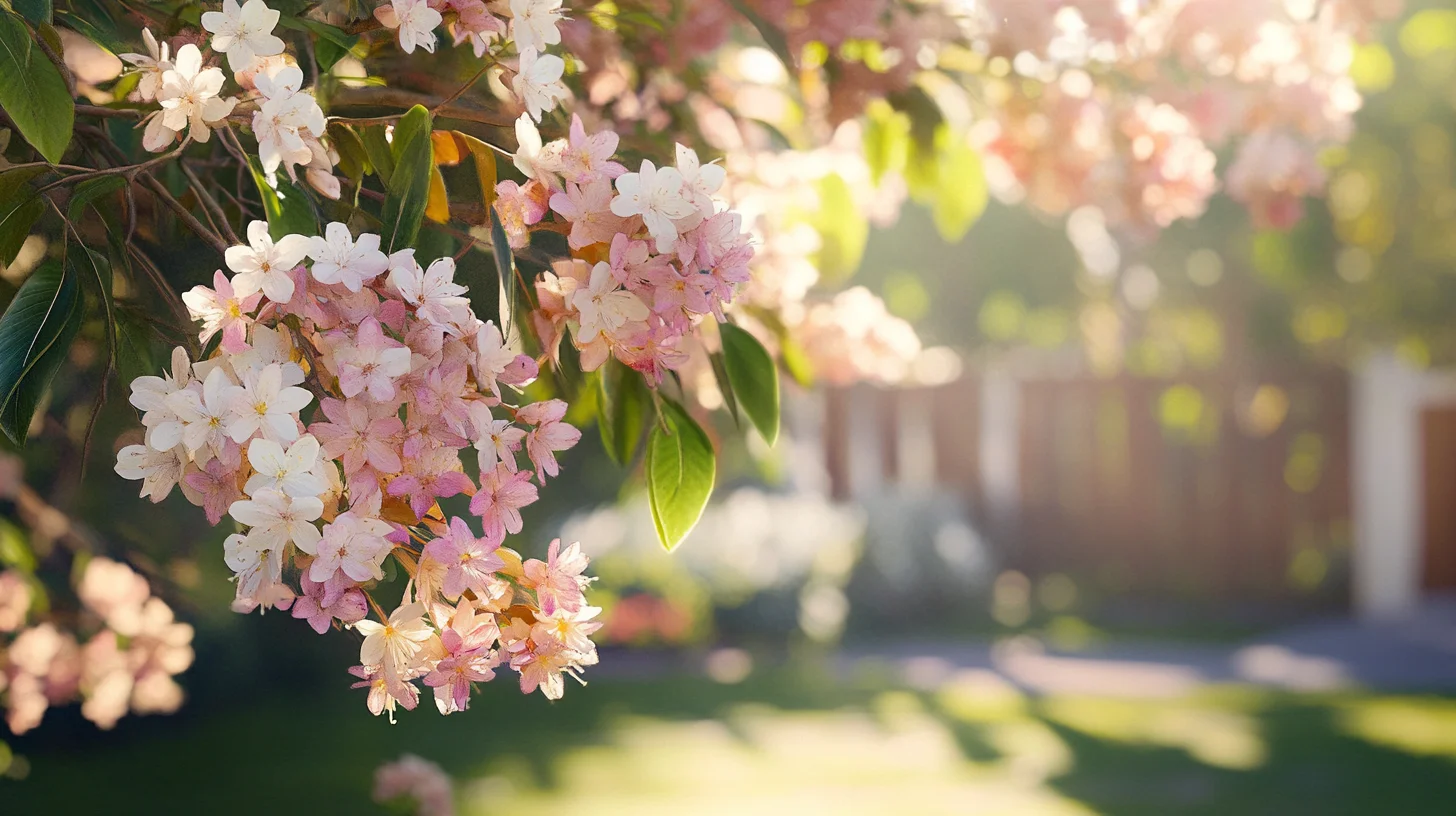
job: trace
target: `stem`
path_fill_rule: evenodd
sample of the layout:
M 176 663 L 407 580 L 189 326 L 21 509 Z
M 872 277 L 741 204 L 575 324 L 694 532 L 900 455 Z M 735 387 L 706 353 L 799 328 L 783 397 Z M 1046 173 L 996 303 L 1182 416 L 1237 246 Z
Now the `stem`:
M 228 245 L 222 237 L 208 229 L 157 180 L 149 174 L 143 174 L 139 177 L 157 197 L 170 208 L 179 219 L 192 231 L 211 245 L 220 254 L 224 256 Z
M 179 156 L 191 141 L 189 136 L 179 147 L 172 151 L 158 156 L 145 162 L 138 164 L 95 170 L 61 178 L 42 187 L 37 190 L 38 194 L 60 186 L 66 186 L 91 179 L 114 175 L 123 175 L 130 179 L 149 169 Z
M 75 109 L 76 114 L 80 116 L 92 116 L 100 118 L 141 118 L 146 112 L 140 109 L 128 108 L 114 108 L 94 105 L 76 104 Z
M 461 96 L 479 80 L 486 72 L 491 67 L 495 64 L 493 60 L 484 64 L 473 76 L 442 101 L 431 109 L 432 116 L 439 115 L 440 111 Z
M 191 318 L 186 306 L 167 281 L 161 271 L 151 259 L 133 244 L 127 243 L 127 249 L 142 267 L 163 298 L 172 307 L 178 318 L 178 325 L 184 327 L 191 325 Z M 199 352 L 195 333 L 184 331 L 190 355 L 195 358 Z
M 179 166 L 206 209 L 215 217 L 216 223 L 220 224 L 224 235 L 233 246 L 243 243 L 233 230 L 226 216 L 225 212 L 218 203 L 206 190 L 205 186 L 192 169 L 184 162 L 180 162 Z
M 332 108 L 371 107 L 409 108 L 415 105 L 421 105 L 431 109 L 434 116 L 478 123 L 499 127 L 513 127 L 513 121 L 494 113 L 480 109 L 456 105 L 453 98 L 439 98 L 426 94 L 394 88 L 361 88 L 357 89 L 343 89 L 332 98 Z M 337 116 L 330 119 L 356 125 L 381 124 L 391 123 L 401 118 L 404 113 L 357 119 Z

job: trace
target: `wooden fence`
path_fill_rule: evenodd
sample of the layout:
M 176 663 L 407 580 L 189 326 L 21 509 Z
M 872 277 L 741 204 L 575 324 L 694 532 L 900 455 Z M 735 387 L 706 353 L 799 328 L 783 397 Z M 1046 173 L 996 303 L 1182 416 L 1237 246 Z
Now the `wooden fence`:
M 1089 578 L 1110 590 L 1186 597 L 1283 599 L 1321 597 L 1343 603 L 1350 536 L 1349 382 L 1345 372 L 1320 370 L 1280 376 L 1209 374 L 1176 379 L 968 376 L 942 387 L 897 389 L 858 388 L 831 392 L 825 401 L 825 461 L 834 495 L 846 500 L 889 485 L 930 486 L 962 495 L 972 521 L 995 546 L 1005 565 L 1034 575 L 1062 572 Z

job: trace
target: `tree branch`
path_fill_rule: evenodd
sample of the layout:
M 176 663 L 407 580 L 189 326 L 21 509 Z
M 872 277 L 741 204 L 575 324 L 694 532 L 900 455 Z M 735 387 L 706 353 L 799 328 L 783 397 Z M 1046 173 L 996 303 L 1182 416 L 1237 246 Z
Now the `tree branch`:
M 157 180 L 149 174 L 144 173 L 138 177 L 162 202 L 166 204 L 189 229 L 208 243 L 221 255 L 229 246 L 223 238 L 206 227 Z

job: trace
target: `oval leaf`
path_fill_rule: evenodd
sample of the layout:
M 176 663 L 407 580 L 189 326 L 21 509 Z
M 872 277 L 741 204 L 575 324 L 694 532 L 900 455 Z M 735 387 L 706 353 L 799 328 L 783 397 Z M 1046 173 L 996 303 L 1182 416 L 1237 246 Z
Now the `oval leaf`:
M 660 541 L 668 551 L 675 549 L 698 522 L 712 492 L 716 471 L 716 457 L 710 441 L 705 433 L 684 409 L 672 401 L 664 399 L 659 423 L 654 425 L 648 441 L 646 460 L 646 472 L 649 501 L 656 531 Z
M 74 116 L 74 102 L 60 73 L 32 38 L 24 21 L 14 14 L 0 10 L 0 105 L 26 140 L 50 163 L 59 163 L 71 139 Z
M 53 377 L 65 358 L 70 345 L 81 325 L 83 311 L 79 283 L 57 261 L 41 265 L 26 281 L 0 319 L 0 429 L 19 446 L 24 444 L 32 418 Z
M 604 447 L 611 458 L 620 465 L 628 464 L 635 452 L 641 437 L 645 421 L 650 412 L 650 396 L 641 375 L 610 357 L 599 370 L 599 415 L 598 424 Z
M 260 194 L 271 238 L 277 240 L 288 234 L 319 235 L 318 222 L 312 205 L 303 191 L 285 178 L 276 178 L 276 186 L 270 185 L 256 160 L 249 158 L 249 167 L 256 186 Z
M 749 332 L 731 323 L 724 323 L 719 326 L 722 340 L 724 363 L 737 404 L 771 447 L 776 443 L 780 424 L 780 400 L 778 374 L 772 357 L 760 342 Z
M 394 130 L 390 150 L 394 165 L 387 183 L 388 192 L 382 211 L 385 232 L 382 242 L 388 254 L 414 245 L 429 199 L 433 163 L 430 115 L 424 107 L 416 105 L 401 118 Z
M 44 167 L 30 167 L 10 170 L 0 174 L 0 265 L 7 265 L 14 261 L 31 229 L 43 212 L 45 206 L 42 200 L 26 182 L 41 172 Z

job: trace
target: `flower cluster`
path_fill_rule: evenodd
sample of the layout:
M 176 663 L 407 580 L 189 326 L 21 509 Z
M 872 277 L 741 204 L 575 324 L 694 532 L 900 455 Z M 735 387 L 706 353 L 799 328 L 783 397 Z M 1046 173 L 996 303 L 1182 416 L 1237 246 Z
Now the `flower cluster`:
M 331 223 L 323 236 L 288 235 L 273 241 L 262 221 L 248 228 L 249 244 L 227 250 L 231 279 L 218 270 L 212 287 L 197 286 L 184 297 L 204 344 L 217 337 L 215 354 L 193 362 L 183 348 L 174 351 L 171 374 L 134 380 L 130 402 L 143 412 L 144 440 L 119 451 L 117 473 L 142 482 L 142 496 L 159 502 L 176 486 L 216 524 L 227 515 L 248 530 L 227 537 L 222 554 L 237 576 L 235 610 L 285 608 L 321 633 L 336 625 L 351 626 L 366 635 L 356 673 L 370 689 L 369 705 L 374 712 L 415 707 L 421 677 L 445 714 L 467 707 L 471 683 L 488 680 L 502 661 L 521 674 L 522 689 L 560 697 L 563 675 L 597 660 L 588 636 L 596 627 L 583 595 L 587 560 L 576 545 L 553 544 L 547 561 L 523 561 L 502 542 L 522 530 L 521 509 L 537 500 L 537 486 L 560 472 L 556 454 L 577 444 L 581 433 L 563 420 L 567 405 L 559 400 L 515 403 L 519 388 L 537 377 L 536 361 L 507 347 L 499 326 L 475 318 L 448 256 L 421 267 L 410 248 L 386 256 L 376 234 L 353 236 L 343 224 Z M 384 563 L 392 556 L 413 578 L 398 609 L 381 621 L 368 620 L 371 587 L 384 578 Z M 443 519 L 437 500 L 469 495 L 469 512 L 480 519 L 480 537 L 463 518 Z M 466 473 L 462 453 L 478 467 L 478 481 Z
M 82 605 L 77 630 L 94 632 L 82 644 L 76 633 L 47 620 L 27 626 L 34 597 L 31 580 L 17 571 L 0 572 L 0 635 L 14 635 L 0 650 L 0 691 L 6 699 L 6 723 L 13 734 L 21 734 L 37 726 L 50 706 L 63 705 L 80 698 L 82 715 L 103 729 L 111 729 L 125 714 L 172 713 L 182 704 L 183 692 L 172 677 L 186 670 L 193 662 L 192 627 L 174 620 L 173 612 L 164 601 L 152 595 L 147 581 L 126 565 L 100 556 L 88 560 L 75 591 Z
M 1264 0 L 1186 0 L 1156 4 L 1121 4 L 1098 0 L 1054 0 L 1044 3 L 995 0 L 963 22 L 973 48 L 1002 61 L 987 83 L 988 97 L 999 102 L 976 137 L 994 163 L 998 191 L 1056 213 L 1092 203 L 1107 211 L 1109 221 L 1145 235 L 1178 219 L 1200 216 L 1216 188 L 1213 151 L 1238 138 L 1227 193 L 1248 207 L 1258 226 L 1288 227 L 1302 214 L 1302 197 L 1321 192 L 1324 177 L 1313 168 L 1319 148 L 1346 140 L 1361 100 L 1349 73 L 1356 43 L 1369 35 L 1370 25 L 1399 13 L 1401 3 L 1351 0 L 1314 4 Z
M 566 63 L 561 57 L 544 52 L 546 48 L 562 43 L 558 25 L 563 15 L 562 0 L 515 0 L 487 5 L 486 0 L 392 0 L 374 9 L 374 16 L 384 26 L 395 31 L 401 51 L 412 54 L 417 47 L 433 53 L 437 39 L 435 31 L 449 17 L 449 26 L 455 46 L 469 42 L 477 57 L 483 57 L 509 40 L 515 47 L 517 58 L 510 87 L 531 118 L 537 122 L 570 95 L 562 79 Z
M 694 150 L 677 144 L 675 166 L 659 167 L 645 159 L 635 173 L 613 160 L 619 138 L 611 130 L 588 135 L 579 117 L 573 117 L 568 137 L 544 144 L 534 124 L 524 114 L 517 122 L 518 149 L 514 156 L 515 166 L 529 179 L 524 186 L 508 180 L 497 185 L 496 210 L 513 245 L 525 246 L 531 229 L 560 224 L 576 257 L 559 261 L 536 284 L 539 307 L 532 317 L 538 334 L 553 357 L 566 328 L 581 353 L 582 370 L 595 370 L 611 355 L 656 380 L 685 361 L 681 341 L 706 315 L 721 320 L 739 285 L 748 281 L 753 250 L 738 213 L 720 207 L 714 197 L 724 182 L 724 170 L 718 164 L 702 164 Z
M 380 804 L 389 804 L 397 801 L 410 803 L 416 816 L 452 816 L 455 812 L 452 780 L 438 765 L 413 754 L 404 754 L 397 760 L 382 764 L 375 770 L 373 796 L 374 801 Z

